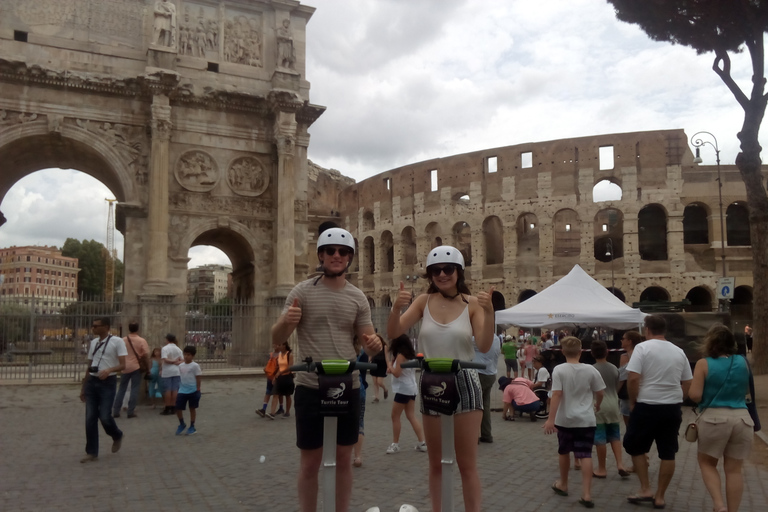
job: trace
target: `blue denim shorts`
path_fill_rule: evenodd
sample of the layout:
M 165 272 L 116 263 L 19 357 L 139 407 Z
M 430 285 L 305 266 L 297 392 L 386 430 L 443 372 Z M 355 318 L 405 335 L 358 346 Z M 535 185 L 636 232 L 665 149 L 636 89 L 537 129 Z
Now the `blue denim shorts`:
M 161 383 L 163 392 L 172 391 L 178 391 L 180 387 L 180 376 L 175 376 L 171 377 L 161 377 Z

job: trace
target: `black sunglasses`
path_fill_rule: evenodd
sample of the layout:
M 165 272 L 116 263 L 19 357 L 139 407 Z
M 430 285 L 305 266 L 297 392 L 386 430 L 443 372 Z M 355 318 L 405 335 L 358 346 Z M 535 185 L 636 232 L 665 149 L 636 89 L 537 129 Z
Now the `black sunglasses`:
M 352 249 L 344 247 L 340 247 L 338 248 L 330 246 L 326 246 L 323 250 L 327 256 L 333 256 L 337 251 L 341 257 L 345 257 L 353 253 Z
M 427 269 L 429 273 L 432 277 L 438 277 L 442 271 L 447 277 L 453 275 L 457 267 L 454 265 L 446 265 L 441 267 L 431 266 Z
M 101 324 L 92 324 L 92 328 L 96 328 L 104 326 Z

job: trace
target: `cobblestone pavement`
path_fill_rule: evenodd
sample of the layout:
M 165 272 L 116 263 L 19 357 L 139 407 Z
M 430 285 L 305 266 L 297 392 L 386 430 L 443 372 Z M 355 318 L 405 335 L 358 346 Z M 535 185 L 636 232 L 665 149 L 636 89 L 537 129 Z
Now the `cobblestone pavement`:
M 101 431 L 101 454 L 97 463 L 79 464 L 84 452 L 84 406 L 79 400 L 78 385 L 0 386 L 0 509 L 7 511 L 238 511 L 245 510 L 275 512 L 298 510 L 295 485 L 299 454 L 295 444 L 294 418 L 270 420 L 259 418 L 253 411 L 264 395 L 263 377 L 205 380 L 195 436 L 174 436 L 177 420 L 147 406 L 140 406 L 137 419 L 117 419 L 126 436 L 119 454 L 110 454 L 111 440 Z M 557 476 L 556 437 L 542 434 L 542 421 L 503 422 L 496 412 L 493 421 L 494 443 L 479 446 L 479 468 L 483 486 L 484 511 L 516 510 L 525 511 L 579 510 L 580 473 L 571 471 L 570 497 L 555 496 L 549 488 Z M 414 451 L 415 435 L 403 416 L 402 452 L 387 456 L 384 451 L 391 441 L 391 399 L 373 405 L 368 396 L 363 467 L 354 469 L 354 487 L 351 511 L 362 511 L 377 504 L 385 512 L 396 511 L 402 503 L 410 503 L 423 512 L 428 511 L 426 454 Z M 707 511 L 712 509 L 696 464 L 695 445 L 681 441 L 677 470 L 667 495 L 668 511 Z M 635 476 L 622 481 L 610 459 L 608 479 L 594 481 L 593 494 L 598 510 L 651 510 L 650 506 L 637 506 L 626 503 L 626 496 L 639 488 Z M 742 511 L 764 511 L 768 489 L 768 470 L 748 461 L 744 466 L 745 486 Z M 464 510 L 457 474 L 456 510 Z M 650 474 L 655 481 L 658 461 L 652 453 Z

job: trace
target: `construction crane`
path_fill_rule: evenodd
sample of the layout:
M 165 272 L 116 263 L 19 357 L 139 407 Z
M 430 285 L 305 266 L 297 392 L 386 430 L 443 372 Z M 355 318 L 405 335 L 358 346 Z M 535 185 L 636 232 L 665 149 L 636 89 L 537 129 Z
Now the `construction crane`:
M 107 226 L 107 238 L 105 263 L 106 275 L 104 290 L 105 300 L 110 303 L 114 300 L 115 270 L 116 251 L 114 245 L 114 231 L 115 227 L 114 216 L 114 204 L 118 200 L 105 198 L 109 204 Z

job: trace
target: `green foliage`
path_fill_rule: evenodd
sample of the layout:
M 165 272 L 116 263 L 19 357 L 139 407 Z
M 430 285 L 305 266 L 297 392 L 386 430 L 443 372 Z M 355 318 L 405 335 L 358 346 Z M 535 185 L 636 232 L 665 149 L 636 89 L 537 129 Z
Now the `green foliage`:
M 30 312 L 29 308 L 21 305 L 10 303 L 5 304 L 0 304 L 0 345 L 0 349 L 7 350 L 8 343 L 15 343 L 21 341 L 27 341 L 29 337 L 30 321 Z
M 762 35 L 768 28 L 768 1 L 764 0 L 607 0 L 613 5 L 618 19 L 625 22 L 639 25 L 644 32 L 653 40 L 685 45 L 694 49 L 700 54 L 710 52 L 739 52 L 747 40 L 754 40 Z
M 106 265 L 107 251 L 103 244 L 94 240 L 83 240 L 82 242 L 72 238 L 67 238 L 62 248 L 62 256 L 79 258 L 78 265 L 81 270 L 78 274 L 78 293 L 82 296 L 88 298 L 97 298 L 103 296 L 106 277 Z M 123 281 L 124 271 L 124 264 L 118 258 L 115 262 L 115 288 L 118 288 Z

